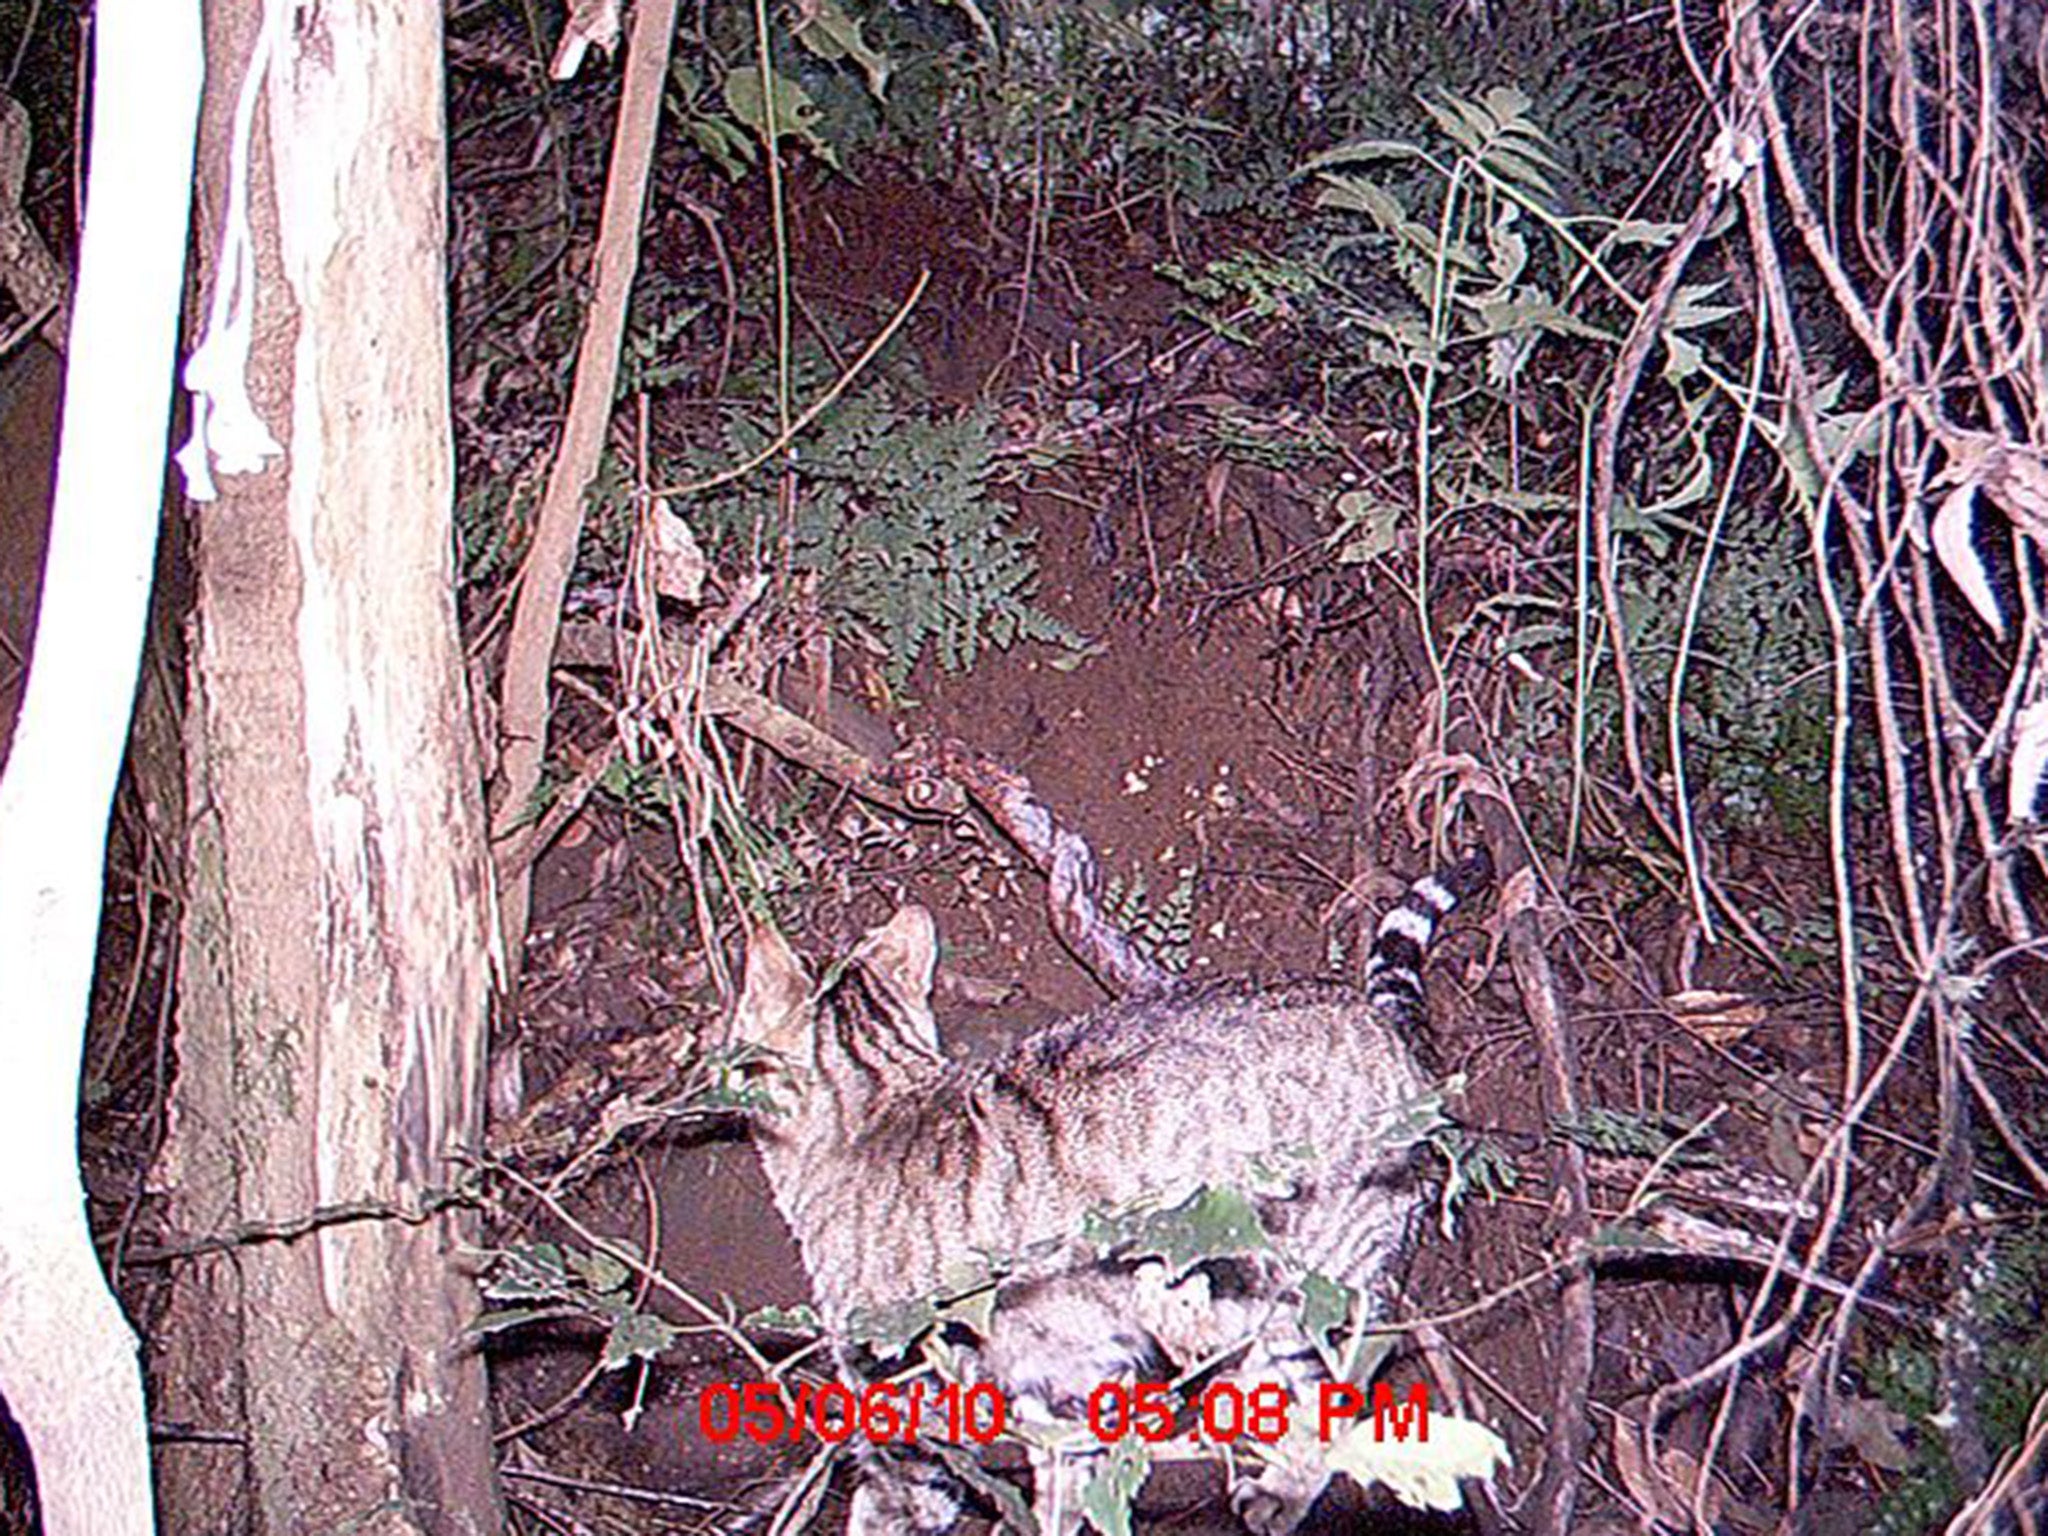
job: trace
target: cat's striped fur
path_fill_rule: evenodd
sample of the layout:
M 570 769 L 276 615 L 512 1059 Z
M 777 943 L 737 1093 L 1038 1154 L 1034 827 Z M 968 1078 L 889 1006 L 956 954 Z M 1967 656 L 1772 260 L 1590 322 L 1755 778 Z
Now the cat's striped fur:
M 1077 1421 L 1087 1395 L 1106 1380 L 1158 1380 L 1242 1344 L 1228 1374 L 1246 1386 L 1277 1379 L 1299 1393 L 1321 1373 L 1317 1355 L 1270 1272 L 1249 1260 L 1210 1265 L 1170 1284 L 1159 1264 L 1106 1263 L 1076 1240 L 1089 1213 L 1151 1201 L 1170 1206 L 1203 1186 L 1247 1187 L 1265 1169 L 1259 1214 L 1296 1275 L 1311 1269 L 1355 1288 L 1376 1309 L 1422 1200 L 1410 1150 L 1392 1129 L 1430 1088 L 1410 1046 L 1423 1008 L 1421 962 L 1439 921 L 1491 877 L 1484 859 L 1417 883 L 1377 929 L 1364 992 L 1326 983 L 1220 983 L 1113 1005 L 1038 1031 L 990 1064 L 956 1065 L 942 1054 L 929 1000 L 936 945 L 930 916 L 911 906 L 869 936 L 817 987 L 772 927 L 752 934 L 736 1033 L 785 1067 L 775 1088 L 785 1112 L 759 1118 L 756 1135 L 777 1201 L 797 1240 L 826 1325 L 841 1340 L 856 1313 L 939 1291 L 978 1255 L 1038 1253 L 1003 1280 L 989 1333 L 968 1354 L 969 1369 L 1002 1388 L 1013 1420 Z M 856 1535 L 949 1529 L 958 1510 L 934 1468 L 900 1460 L 870 1467 L 848 1525 Z M 1327 1480 L 1322 1467 L 1273 1463 L 1235 1491 L 1240 1516 L 1258 1533 L 1291 1532 Z M 1087 1465 L 1036 1456 L 1035 1512 L 1045 1536 L 1073 1531 Z M 1291 1156 L 1289 1188 L 1271 1190 L 1271 1166 Z

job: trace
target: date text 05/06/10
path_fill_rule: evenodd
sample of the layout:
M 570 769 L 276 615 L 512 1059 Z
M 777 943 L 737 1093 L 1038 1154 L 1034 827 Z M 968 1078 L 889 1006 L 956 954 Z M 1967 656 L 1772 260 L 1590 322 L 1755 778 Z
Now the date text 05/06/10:
M 1008 1407 L 1000 1390 L 988 1381 L 969 1385 L 882 1381 L 858 1390 L 842 1384 L 713 1383 L 698 1392 L 698 1423 L 707 1441 L 722 1445 L 743 1439 L 762 1444 L 813 1439 L 836 1444 L 860 1438 L 879 1445 L 928 1437 L 956 1444 L 987 1444 L 1002 1434 L 1008 1422 Z M 1298 1406 L 1281 1384 L 1269 1382 L 1247 1387 L 1217 1380 L 1185 1398 L 1166 1383 L 1103 1382 L 1087 1398 L 1085 1424 L 1099 1442 L 1110 1445 L 1129 1437 L 1155 1444 L 1179 1437 L 1224 1445 L 1247 1439 L 1271 1445 L 1289 1434 Z M 1385 1383 L 1372 1387 L 1371 1412 L 1374 1440 L 1429 1440 L 1429 1396 L 1426 1384 L 1411 1384 L 1402 1403 Z M 1314 1403 L 1313 1429 L 1325 1443 L 1361 1419 L 1368 1403 L 1364 1389 L 1349 1384 L 1322 1383 Z

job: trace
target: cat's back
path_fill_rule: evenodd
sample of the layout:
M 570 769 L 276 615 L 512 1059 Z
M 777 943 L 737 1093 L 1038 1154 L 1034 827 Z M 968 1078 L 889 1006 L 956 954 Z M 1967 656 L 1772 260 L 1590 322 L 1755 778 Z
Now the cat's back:
M 1362 991 L 1336 983 L 1298 980 L 1269 983 L 1243 979 L 1198 985 L 1111 1005 L 1040 1029 L 970 1077 L 971 1091 L 992 1107 L 1024 1097 L 1053 1109 L 1108 1145 L 1143 1139 L 1147 1151 L 1179 1161 L 1210 1145 L 1226 1158 L 1288 1142 L 1328 1142 L 1380 1106 L 1411 1098 L 1424 1088 L 1414 1053 Z
M 1402 1069 L 1413 1063 L 1407 1046 L 1363 991 L 1339 982 L 1297 978 L 1273 981 L 1235 978 L 1186 984 L 1159 993 L 1117 1002 L 1052 1023 L 1021 1039 L 986 1070 L 1003 1076 L 1040 1079 L 1060 1089 L 1078 1091 L 1116 1080 L 1182 1082 L 1234 1067 L 1263 1079 L 1277 1067 L 1287 1077 L 1312 1078 L 1324 1069 L 1341 1072 L 1358 1063 Z
M 1414 1055 L 1365 993 L 1340 984 L 1306 981 L 1265 984 L 1243 980 L 1190 987 L 1111 1005 L 1043 1027 L 986 1065 L 951 1067 L 885 1107 L 850 1148 L 861 1185 L 956 1191 L 959 1215 L 954 1247 L 995 1246 L 1073 1233 L 1087 1212 L 1141 1201 L 1171 1202 L 1204 1185 L 1254 1186 L 1280 1169 L 1352 1182 L 1369 1178 L 1398 1121 L 1428 1090 Z

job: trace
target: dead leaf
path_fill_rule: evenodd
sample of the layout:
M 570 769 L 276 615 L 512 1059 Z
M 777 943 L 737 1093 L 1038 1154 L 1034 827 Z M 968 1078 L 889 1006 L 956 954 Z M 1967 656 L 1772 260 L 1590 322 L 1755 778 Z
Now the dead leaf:
M 1208 467 L 1204 479 L 1204 501 L 1212 529 L 1220 534 L 1222 528 L 1227 496 L 1232 475 L 1232 466 L 1228 460 L 1217 460 Z
M 1623 1411 L 1616 1416 L 1612 1438 L 1615 1465 L 1619 1477 L 1639 1509 L 1658 1524 L 1681 1531 L 1693 1529 L 1692 1498 L 1701 1471 L 1696 1457 L 1674 1445 L 1661 1445 L 1654 1465 L 1644 1453 L 1641 1423 L 1631 1414 Z M 1708 1528 L 1721 1530 L 1724 1492 L 1718 1479 L 1709 1480 L 1702 1509 Z
M 1766 1140 L 1766 1159 L 1773 1172 L 1790 1182 L 1802 1179 L 1810 1167 L 1813 1150 L 1801 1135 L 1801 1117 L 1796 1107 L 1781 1098 L 1771 1100 L 1772 1106 Z
M 1972 477 L 1947 495 L 1932 523 L 1931 536 L 1936 553 L 1945 569 L 1993 633 L 2002 639 L 2007 631 L 2004 616 L 1973 536 L 1975 498 L 1980 483 Z
M 650 513 L 651 570 L 657 591 L 692 607 L 701 606 L 708 563 L 687 522 L 672 510 L 664 498 L 655 498 Z
M 1828 1427 L 1832 1438 L 1853 1448 L 1872 1465 L 1894 1473 L 1904 1472 L 1911 1461 L 1911 1452 L 1904 1437 L 1911 1424 L 1906 1416 L 1892 1409 L 1879 1400 L 1866 1397 L 1836 1398 Z
M 1704 989 L 1693 989 L 1670 994 L 1664 1000 L 1664 1008 L 1687 1029 L 1700 1038 L 1716 1045 L 1729 1045 L 1743 1039 L 1768 1016 L 1765 1005 L 1742 994 Z
M 2035 541 L 2048 541 L 2048 456 L 2037 448 L 1988 433 L 1943 431 L 1942 442 L 1950 457 L 1934 484 L 1982 490 L 1989 499 Z
M 2040 799 L 2044 784 L 2048 784 L 2048 667 L 2043 666 L 2037 654 L 2035 684 L 2041 694 L 2022 707 L 2015 716 L 2008 797 L 2008 816 L 2012 822 L 2030 820 Z

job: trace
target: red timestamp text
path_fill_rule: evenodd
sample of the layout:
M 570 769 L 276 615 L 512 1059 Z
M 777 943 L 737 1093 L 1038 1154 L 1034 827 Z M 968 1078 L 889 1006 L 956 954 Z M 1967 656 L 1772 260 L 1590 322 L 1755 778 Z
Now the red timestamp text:
M 798 1441 L 808 1436 L 835 1445 L 859 1438 L 873 1444 L 900 1443 L 929 1436 L 958 1444 L 988 1444 L 1002 1434 L 1007 1424 L 1006 1404 L 999 1389 L 987 1381 L 970 1385 L 880 1382 L 858 1389 L 839 1383 L 796 1383 L 785 1388 L 771 1382 L 713 1383 L 698 1392 L 699 1429 L 712 1444 L 725 1445 L 742 1438 L 760 1444 Z
M 1217 1445 L 1249 1440 L 1271 1445 L 1289 1435 L 1297 1410 L 1310 1410 L 1307 1400 L 1298 1404 L 1283 1384 L 1268 1381 L 1247 1387 L 1226 1379 L 1212 1382 L 1184 1398 L 1165 1382 L 1102 1383 L 1086 1399 L 1086 1423 L 1091 1434 L 1105 1445 L 1133 1437 L 1153 1444 L 1186 1434 Z M 1369 1406 L 1375 1440 L 1429 1440 L 1427 1386 L 1411 1384 L 1403 1404 L 1383 1382 L 1373 1387 Z M 1362 1418 L 1369 1404 L 1365 1393 L 1355 1385 L 1322 1382 L 1312 1405 L 1312 1433 L 1325 1444 Z
M 1004 1433 L 1009 1418 L 1006 1400 L 996 1384 L 912 1381 L 865 1385 L 757 1382 L 711 1384 L 698 1391 L 698 1427 L 711 1444 L 798 1442 L 808 1436 L 834 1445 L 860 1439 L 878 1445 L 929 1437 L 957 1444 L 987 1445 Z M 1103 1382 L 1085 1401 L 1085 1428 L 1105 1446 L 1132 1438 L 1155 1444 L 1180 1436 L 1225 1446 L 1247 1440 L 1270 1445 L 1287 1437 L 1301 1413 L 1306 1428 L 1325 1444 L 1370 1413 L 1374 1440 L 1429 1441 L 1429 1389 L 1419 1382 L 1410 1386 L 1402 1403 L 1384 1383 L 1373 1385 L 1370 1397 L 1357 1385 L 1322 1382 L 1313 1402 L 1297 1402 L 1278 1381 L 1245 1385 L 1225 1379 L 1186 1394 L 1163 1382 Z
M 1245 1389 L 1231 1381 L 1217 1381 L 1198 1391 L 1189 1404 L 1201 1438 L 1221 1444 L 1248 1438 L 1270 1445 L 1288 1433 L 1290 1396 L 1285 1387 L 1273 1381 Z M 1099 1442 L 1110 1444 L 1132 1437 L 1150 1443 L 1164 1442 L 1176 1435 L 1180 1397 L 1164 1382 L 1105 1382 L 1091 1391 L 1086 1404 L 1086 1427 Z

